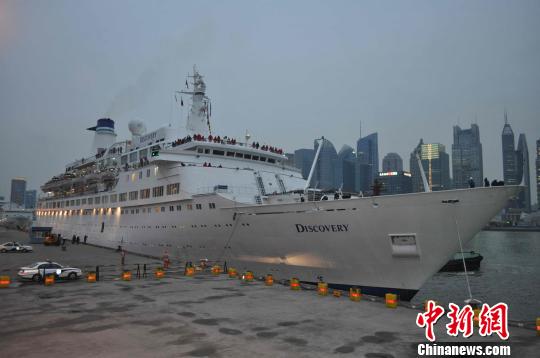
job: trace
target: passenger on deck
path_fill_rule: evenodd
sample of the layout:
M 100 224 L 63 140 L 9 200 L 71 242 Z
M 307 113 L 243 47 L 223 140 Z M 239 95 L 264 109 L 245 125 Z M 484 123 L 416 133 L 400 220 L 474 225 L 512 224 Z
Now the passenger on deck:
M 484 179 L 484 185 L 485 187 L 489 187 L 490 185 L 490 183 L 487 177 L 485 178 Z

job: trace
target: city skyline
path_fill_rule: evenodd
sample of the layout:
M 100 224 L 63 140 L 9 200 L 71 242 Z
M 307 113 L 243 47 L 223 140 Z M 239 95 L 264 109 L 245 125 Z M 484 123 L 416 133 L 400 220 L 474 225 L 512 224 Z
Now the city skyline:
M 273 4 L 214 4 L 210 6 L 162 1 L 151 6 L 143 2 L 94 2 L 75 5 L 66 0 L 49 4 L 5 0 L 0 3 L 0 27 L 0 119 L 3 129 L 0 135 L 0 161 L 5 169 L 0 174 L 0 194 L 8 197 L 10 180 L 16 176 L 27 176 L 29 187 L 36 188 L 65 169 L 65 164 L 90 154 L 92 135 L 85 130 L 99 118 L 110 116 L 117 124 L 119 138 L 128 139 L 127 123 L 133 119 L 142 119 L 150 130 L 169 123 L 181 127 L 182 108 L 176 105 L 173 92 L 183 87 L 185 76 L 195 63 L 205 76 L 213 107 L 212 127 L 215 133 L 242 138 L 248 129 L 253 140 L 279 146 L 289 151 L 299 148 L 311 148 L 313 139 L 324 135 L 334 143 L 354 145 L 360 134 L 360 120 L 365 133 L 379 133 L 379 156 L 393 151 L 406 159 L 419 139 L 451 147 L 453 125 L 466 126 L 475 122 L 481 129 L 485 178 L 502 180 L 500 137 L 505 107 L 515 132 L 526 133 L 530 144 L 540 138 L 540 105 L 536 97 L 540 90 L 540 47 L 538 43 L 540 3 L 524 1 L 510 5 L 503 1 L 417 3 L 413 8 L 409 3 L 343 2 L 340 8 L 323 2 L 295 3 L 282 8 Z

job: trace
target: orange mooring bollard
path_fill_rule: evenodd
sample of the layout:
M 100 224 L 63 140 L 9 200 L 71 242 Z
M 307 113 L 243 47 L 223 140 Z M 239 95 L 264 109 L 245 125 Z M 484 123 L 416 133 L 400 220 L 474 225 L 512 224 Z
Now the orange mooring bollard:
M 188 266 L 187 268 L 186 266 L 185 272 L 185 276 L 191 277 L 195 275 L 195 268 L 192 266 Z
M 271 274 L 267 274 L 265 278 L 265 286 L 272 286 L 274 283 L 273 275 Z
M 211 270 L 212 274 L 212 275 L 217 276 L 221 274 L 222 270 L 220 266 L 218 265 L 214 265 Z
M 474 309 L 473 310 L 473 314 L 474 312 L 473 319 L 473 326 L 475 327 L 479 327 L 479 319 L 480 311 L 482 311 L 478 308 Z
M 339 298 L 339 296 L 340 298 L 342 294 L 340 290 L 338 290 L 334 289 L 332 292 L 333 297 Z
M 229 268 L 228 270 L 228 274 L 229 278 L 236 278 L 238 275 L 237 270 L 234 268 Z
M 290 289 L 293 290 L 300 290 L 301 288 L 300 283 L 298 278 L 293 277 L 290 281 Z
M 164 277 L 165 273 L 166 272 L 162 269 L 164 268 L 159 267 L 157 268 L 156 269 L 154 273 L 156 279 L 162 279 Z
M 0 276 L 0 288 L 5 288 L 9 287 L 10 283 L 11 283 L 10 278 L 9 276 Z
M 252 271 L 246 271 L 242 276 L 242 280 L 245 282 L 252 282 L 254 279 L 254 275 Z
M 397 308 L 398 304 L 398 297 L 396 294 L 388 293 L 385 296 L 386 307 L 389 308 Z
M 55 283 L 55 279 L 54 275 L 46 275 L 45 278 L 44 283 L 46 286 L 50 286 L 54 284 Z
M 94 272 L 88 272 L 87 275 L 87 282 L 90 283 L 95 283 L 96 281 L 96 273 Z
M 360 288 L 352 287 L 349 290 L 349 297 L 351 301 L 353 301 L 357 302 L 361 300 L 361 292 Z
M 536 319 L 536 326 L 537 336 L 540 336 L 540 317 Z
M 317 287 L 317 291 L 318 295 L 323 296 L 327 296 L 328 294 L 328 284 L 325 282 L 318 282 Z
M 123 272 L 121 277 L 123 281 L 131 281 L 132 275 L 131 271 L 126 270 L 124 271 Z

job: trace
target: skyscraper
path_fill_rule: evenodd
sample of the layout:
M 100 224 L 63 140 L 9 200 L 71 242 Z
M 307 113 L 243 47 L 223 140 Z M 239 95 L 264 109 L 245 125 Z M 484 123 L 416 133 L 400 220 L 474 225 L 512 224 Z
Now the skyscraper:
M 518 180 L 517 175 L 517 161 L 515 149 L 514 134 L 510 125 L 509 126 L 506 110 L 504 114 L 505 120 L 505 124 L 503 128 L 502 135 L 502 145 L 503 167 L 503 176 L 505 184 L 510 185 L 519 185 L 521 180 Z
M 344 164 L 345 161 L 354 161 L 355 157 L 354 149 L 351 146 L 344 144 L 337 155 L 337 158 L 335 164 L 335 188 L 344 188 L 344 182 L 346 181 L 347 183 L 354 182 L 354 177 L 352 179 L 350 176 L 354 176 L 354 170 L 352 172 L 349 167 Z M 347 179 L 345 176 L 349 176 Z
M 449 155 L 445 151 L 445 146 L 439 143 L 424 144 L 422 140 L 421 140 L 417 148 L 411 154 L 410 161 L 410 165 L 412 177 L 413 192 L 417 192 L 424 191 L 420 170 L 416 156 L 415 151 L 419 150 L 422 165 L 429 186 L 431 191 L 447 190 L 450 189 L 450 185 Z
M 537 204 L 540 210 L 540 140 L 539 138 L 536 142 L 536 177 L 537 197 Z
M 453 180 L 455 188 L 465 188 L 469 187 L 469 179 L 472 177 L 476 185 L 483 186 L 483 170 L 482 147 L 480 140 L 479 128 L 477 124 L 472 124 L 470 129 L 462 129 L 458 126 L 453 127 L 452 163 Z
M 24 201 L 24 205 L 25 209 L 35 209 L 36 207 L 37 191 L 35 190 L 27 190 L 26 192 L 25 190 Z
M 389 153 L 383 158 L 382 163 L 382 172 L 403 171 L 403 163 L 402 158 L 398 155 L 400 154 L 395 153 L 391 152 L 393 153 Z
M 322 146 L 315 169 L 311 183 L 311 186 L 318 189 L 329 190 L 336 189 L 335 182 L 335 163 L 337 159 L 337 153 L 333 144 L 328 139 L 322 138 Z M 314 140 L 314 151 L 317 151 L 319 144 L 319 140 Z
M 378 142 L 378 133 L 373 133 L 369 135 L 359 139 L 357 142 L 357 157 L 360 164 L 367 164 L 371 166 L 368 177 L 370 186 L 373 182 L 373 181 L 377 176 L 379 171 Z
M 519 184 L 523 181 L 525 187 L 519 192 L 519 207 L 523 209 L 526 213 L 531 211 L 531 194 L 530 181 L 529 158 L 528 148 L 526 140 L 525 134 L 521 133 L 519 136 L 517 149 L 516 152 L 516 160 L 517 176 L 516 178 Z
M 14 178 L 11 182 L 11 191 L 10 202 L 22 206 L 24 205 L 24 197 L 26 189 L 26 179 L 24 178 Z
M 381 195 L 388 195 L 410 193 L 412 192 L 412 180 L 410 172 L 400 171 L 384 171 L 378 173 L 378 180 L 382 186 Z
M 303 178 L 307 179 L 313 162 L 315 153 L 313 149 L 299 149 L 294 151 L 294 166 L 301 170 Z

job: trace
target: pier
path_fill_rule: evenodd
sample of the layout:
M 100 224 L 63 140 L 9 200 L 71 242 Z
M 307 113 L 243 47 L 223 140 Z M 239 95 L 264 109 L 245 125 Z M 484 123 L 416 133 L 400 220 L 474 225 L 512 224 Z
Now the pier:
M 21 283 L 16 278 L 17 268 L 46 259 L 81 268 L 98 265 L 120 265 L 120 255 L 112 250 L 84 245 L 68 245 L 66 252 L 55 246 L 33 245 L 35 252 L 4 254 L 0 256 L 0 275 L 8 275 L 13 279 L 10 288 L 0 289 L 2 324 L 0 328 L 0 344 L 3 356 L 41 357 L 45 353 L 57 357 L 123 356 L 153 357 L 191 356 L 196 357 L 324 357 L 338 355 L 357 357 L 400 357 L 417 356 L 417 344 L 427 342 L 422 329 L 416 326 L 415 321 L 421 307 L 389 309 L 381 301 L 372 301 L 366 296 L 356 303 L 347 297 L 320 296 L 313 290 L 292 290 L 284 285 L 267 286 L 264 281 L 245 282 L 223 275 L 215 276 L 209 272 L 200 272 L 191 277 L 170 274 L 159 280 L 150 272 L 146 278 L 124 281 L 111 277 L 90 284 L 84 279 L 56 283 L 50 287 L 35 283 Z M 540 342 L 533 329 L 510 326 L 510 338 L 505 343 L 496 336 L 480 337 L 476 331 L 470 339 L 448 337 L 445 330 L 447 320 L 443 316 L 435 326 L 436 343 L 451 342 L 510 344 L 513 356 L 534 356 L 538 351 Z M 0 231 L 0 242 L 14 240 L 27 243 L 26 234 L 13 231 Z M 146 262 L 150 268 L 157 260 L 127 254 L 126 265 Z

